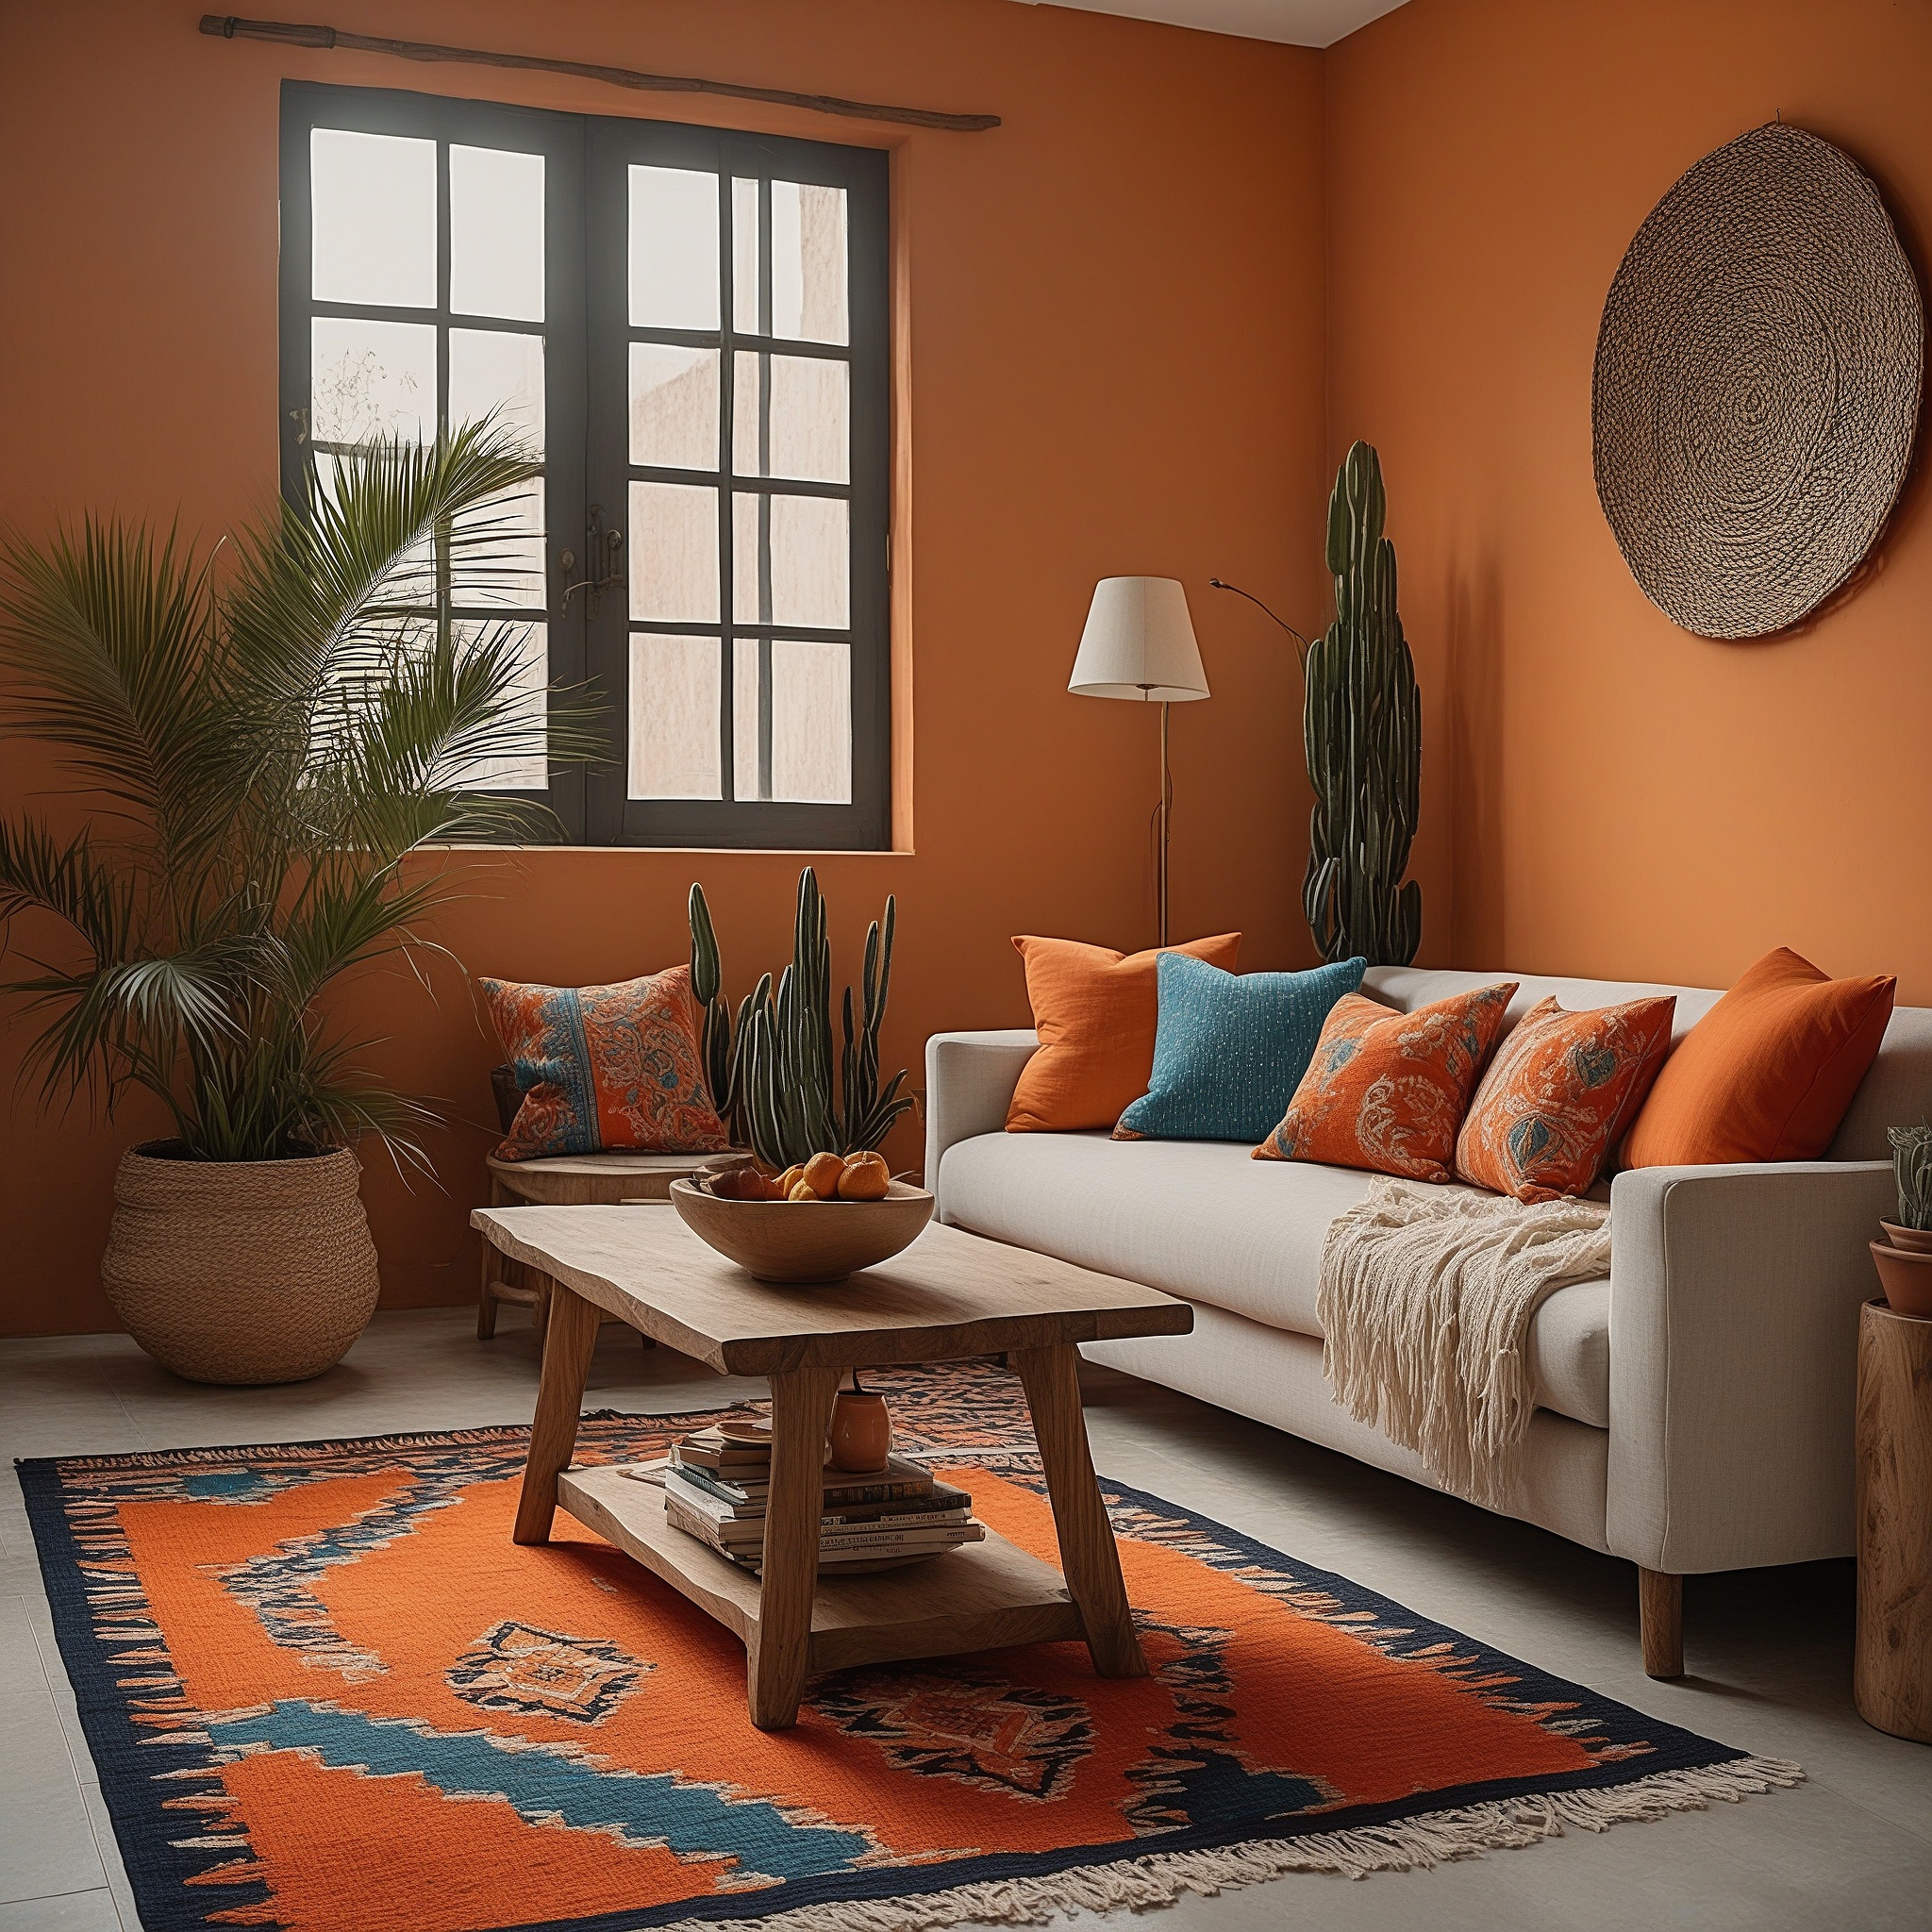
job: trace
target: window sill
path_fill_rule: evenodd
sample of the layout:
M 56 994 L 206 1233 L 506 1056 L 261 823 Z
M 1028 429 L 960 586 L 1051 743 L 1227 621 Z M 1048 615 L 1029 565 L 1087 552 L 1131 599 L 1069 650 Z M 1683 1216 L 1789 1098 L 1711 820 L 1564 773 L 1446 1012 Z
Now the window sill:
M 601 845 L 558 841 L 498 844 L 471 841 L 427 842 L 415 850 L 458 853 L 545 853 L 576 854 L 592 853 L 643 857 L 700 856 L 709 858 L 792 858 L 813 863 L 836 859 L 904 859 L 917 855 L 909 848 L 876 850 L 839 848 L 658 846 L 631 844 Z

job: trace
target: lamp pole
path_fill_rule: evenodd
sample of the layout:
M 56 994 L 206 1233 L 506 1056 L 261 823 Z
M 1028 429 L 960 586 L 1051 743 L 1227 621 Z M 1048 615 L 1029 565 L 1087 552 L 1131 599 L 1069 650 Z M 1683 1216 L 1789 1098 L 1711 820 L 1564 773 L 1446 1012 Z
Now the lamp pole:
M 1158 944 L 1164 948 L 1169 942 L 1169 858 L 1170 805 L 1169 725 L 1171 706 L 1165 699 L 1160 704 L 1159 758 L 1160 761 L 1159 783 L 1158 891 Z

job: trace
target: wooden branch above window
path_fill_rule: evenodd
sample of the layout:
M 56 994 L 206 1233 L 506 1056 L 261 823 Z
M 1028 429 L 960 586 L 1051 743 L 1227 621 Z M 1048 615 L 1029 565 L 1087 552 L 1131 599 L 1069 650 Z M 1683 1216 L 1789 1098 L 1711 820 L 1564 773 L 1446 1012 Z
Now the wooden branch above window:
M 420 62 L 452 62 L 561 74 L 639 91 L 708 94 L 791 107 L 826 114 L 960 132 L 985 131 L 1001 125 L 1000 117 L 988 114 L 960 114 L 861 102 L 838 97 L 738 84 L 697 77 L 662 75 L 606 65 L 371 36 L 320 25 L 296 24 L 208 14 L 201 17 L 198 29 L 204 36 L 258 40 L 305 47 L 371 52 Z

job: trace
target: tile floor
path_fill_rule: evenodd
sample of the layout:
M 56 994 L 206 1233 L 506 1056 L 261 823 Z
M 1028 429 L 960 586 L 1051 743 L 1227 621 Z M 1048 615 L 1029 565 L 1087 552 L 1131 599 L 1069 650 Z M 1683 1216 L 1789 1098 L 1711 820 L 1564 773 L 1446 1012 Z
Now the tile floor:
M 1306 1560 L 1339 1571 L 1445 1623 L 1654 1714 L 1746 1749 L 1800 1760 L 1810 1778 L 1795 1790 L 1425 1872 L 1350 1881 L 1307 1874 L 1179 1906 L 1155 1919 L 1108 1921 L 1158 1932 L 1244 1932 L 1317 1924 L 1326 1932 L 1579 1932 L 1690 1927 L 1742 1932 L 1932 1932 L 1932 1748 L 1889 1738 L 1861 1724 L 1848 1696 L 1853 1582 L 1847 1563 L 1691 1579 L 1687 1591 L 1687 1680 L 1652 1684 L 1638 1666 L 1634 1571 L 1526 1526 L 1496 1518 L 1163 1390 L 1098 1369 L 1087 1373 L 1090 1426 L 1102 1471 L 1223 1520 Z M 8 1458 L 465 1426 L 528 1420 L 535 1388 L 535 1344 L 512 1310 L 492 1344 L 477 1344 L 467 1309 L 381 1315 L 341 1366 L 313 1383 L 278 1390 L 213 1390 L 175 1381 L 120 1336 L 0 1341 L 0 1449 Z M 136 1918 L 56 1646 L 17 1488 L 0 1493 L 0 1932 L 134 1932 Z M 586 1406 L 668 1411 L 762 1391 L 607 1328 Z

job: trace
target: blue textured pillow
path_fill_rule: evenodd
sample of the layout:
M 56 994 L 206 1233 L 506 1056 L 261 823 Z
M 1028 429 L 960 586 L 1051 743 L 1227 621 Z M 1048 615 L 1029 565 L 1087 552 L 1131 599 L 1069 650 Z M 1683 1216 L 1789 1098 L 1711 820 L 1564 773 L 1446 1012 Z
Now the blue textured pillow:
M 1311 1059 L 1324 1021 L 1339 999 L 1358 990 L 1367 963 L 1359 958 L 1304 972 L 1234 974 L 1177 952 L 1158 956 L 1157 1035 L 1150 1091 L 1123 1112 L 1113 1137 L 1259 1141 L 1277 1124 Z

